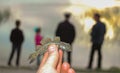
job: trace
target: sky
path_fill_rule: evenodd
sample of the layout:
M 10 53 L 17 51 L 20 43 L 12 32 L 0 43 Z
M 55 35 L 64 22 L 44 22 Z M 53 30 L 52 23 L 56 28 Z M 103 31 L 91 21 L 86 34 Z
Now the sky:
M 53 38 L 55 34 L 56 28 L 59 22 L 63 21 L 64 20 L 63 13 L 67 11 L 71 12 L 73 15 L 70 20 L 76 28 L 76 38 L 73 44 L 73 46 L 72 65 L 75 67 L 86 68 L 88 62 L 91 45 L 90 39 L 90 35 L 89 35 L 91 27 L 93 26 L 94 22 L 92 18 L 93 13 L 97 11 L 103 15 L 104 15 L 103 20 L 106 24 L 107 28 L 107 35 L 105 41 L 103 45 L 103 49 L 102 49 L 104 57 L 103 58 L 103 67 L 105 68 L 109 68 L 115 66 L 120 67 L 120 54 L 118 50 L 120 50 L 119 46 L 120 42 L 119 27 L 120 29 L 120 4 L 119 0 L 117 2 L 114 0 L 95 0 L 97 1 L 89 0 L 0 0 L 0 11 L 4 11 L 5 9 L 9 9 L 11 13 L 9 20 L 0 24 L 0 58 L 1 62 L 0 65 L 3 64 L 5 65 L 7 62 L 9 55 L 11 51 L 11 44 L 9 40 L 9 36 L 11 31 L 15 26 L 14 27 L 14 23 L 16 19 L 20 19 L 22 22 L 22 24 L 20 28 L 23 30 L 25 38 L 25 42 L 23 43 L 22 50 L 22 65 L 29 65 L 27 61 L 26 60 L 29 54 L 33 52 L 34 50 L 34 37 L 35 33 L 34 32 L 34 28 L 38 26 L 42 28 L 42 32 L 41 33 L 43 37 L 48 37 Z M 79 55 L 81 56 L 79 58 L 75 58 Z M 97 57 L 98 56 L 95 56 L 95 61 Z M 95 68 L 95 64 L 96 64 L 95 62 L 94 66 Z M 79 64 L 80 62 L 80 66 Z

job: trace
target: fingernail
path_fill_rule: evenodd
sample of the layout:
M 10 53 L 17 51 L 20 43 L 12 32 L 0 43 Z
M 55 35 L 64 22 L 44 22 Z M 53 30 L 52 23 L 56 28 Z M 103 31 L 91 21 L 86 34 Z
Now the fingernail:
M 55 44 L 53 44 L 49 46 L 48 51 L 51 52 L 52 52 L 56 51 L 57 47 Z

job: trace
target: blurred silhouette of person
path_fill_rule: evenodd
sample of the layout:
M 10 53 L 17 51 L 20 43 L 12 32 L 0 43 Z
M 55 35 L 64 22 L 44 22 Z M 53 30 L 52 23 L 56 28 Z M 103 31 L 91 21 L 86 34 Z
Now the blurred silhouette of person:
M 99 52 L 98 53 L 98 62 L 97 69 L 101 69 L 101 64 L 102 58 L 101 47 L 103 43 L 105 34 L 106 32 L 106 27 L 104 23 L 100 21 L 100 16 L 101 18 L 100 14 L 96 13 L 94 15 L 94 19 L 96 22 L 94 26 L 92 28 L 91 35 L 92 49 L 91 47 L 90 58 L 88 68 L 89 69 L 93 68 L 92 67 L 92 65 L 94 57 L 95 51 Z
M 22 30 L 19 29 L 21 28 L 19 28 L 21 24 L 21 21 L 20 20 L 16 20 L 15 25 L 16 23 L 16 28 L 13 29 L 10 35 L 10 40 L 12 44 L 12 49 L 10 57 L 8 63 L 9 66 L 11 66 L 11 61 L 13 57 L 13 55 L 15 54 L 15 50 L 17 53 L 16 66 L 19 66 L 19 63 L 21 51 L 21 47 L 24 40 L 24 36 Z
M 56 31 L 56 36 L 59 36 L 61 40 L 62 41 L 70 44 L 71 46 L 75 38 L 75 29 L 73 25 L 69 20 L 71 16 L 71 13 L 68 13 L 68 12 L 64 14 L 65 20 L 62 22 L 60 22 Z M 67 59 L 69 64 L 71 64 L 71 52 L 67 52 L 67 57 L 68 55 Z
M 42 37 L 40 33 L 41 33 L 41 28 L 36 28 L 35 31 L 36 32 L 35 37 L 35 50 L 38 50 L 38 47 L 42 44 L 40 43 L 43 37 Z M 38 56 L 37 59 L 37 66 L 41 65 L 40 64 L 40 58 L 43 56 Z

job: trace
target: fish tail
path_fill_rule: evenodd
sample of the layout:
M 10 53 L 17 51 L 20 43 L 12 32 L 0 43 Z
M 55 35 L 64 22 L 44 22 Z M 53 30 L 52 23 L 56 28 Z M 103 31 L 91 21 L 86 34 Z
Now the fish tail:
M 28 57 L 28 61 L 29 59 L 31 64 L 35 59 L 36 59 L 37 55 L 36 53 L 34 53 L 30 54 L 30 56 Z

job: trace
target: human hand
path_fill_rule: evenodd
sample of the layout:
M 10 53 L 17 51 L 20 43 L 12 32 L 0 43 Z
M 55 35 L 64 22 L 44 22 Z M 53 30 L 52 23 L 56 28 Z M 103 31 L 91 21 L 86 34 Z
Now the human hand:
M 58 47 L 54 44 L 50 45 L 48 48 L 48 52 L 45 53 L 40 65 L 38 70 L 37 73 L 75 73 L 75 72 L 71 67 L 70 69 L 70 65 L 67 63 L 66 62 L 62 63 L 62 58 L 63 54 L 62 50 L 59 50 L 58 52 Z

